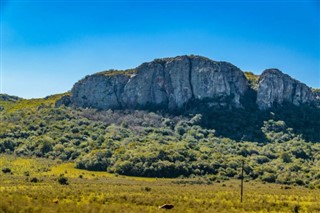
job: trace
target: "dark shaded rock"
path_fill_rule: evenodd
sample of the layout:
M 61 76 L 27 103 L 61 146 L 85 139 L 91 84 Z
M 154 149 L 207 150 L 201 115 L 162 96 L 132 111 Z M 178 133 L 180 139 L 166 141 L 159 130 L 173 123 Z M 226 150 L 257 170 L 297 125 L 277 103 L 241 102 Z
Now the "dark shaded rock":
M 56 101 L 55 106 L 55 107 L 66 106 L 70 106 L 71 104 L 71 100 L 70 95 L 66 95 L 62 96 L 59 100 Z
M 174 205 L 170 204 L 166 204 L 159 206 L 159 209 L 169 209 L 167 210 L 174 208 Z

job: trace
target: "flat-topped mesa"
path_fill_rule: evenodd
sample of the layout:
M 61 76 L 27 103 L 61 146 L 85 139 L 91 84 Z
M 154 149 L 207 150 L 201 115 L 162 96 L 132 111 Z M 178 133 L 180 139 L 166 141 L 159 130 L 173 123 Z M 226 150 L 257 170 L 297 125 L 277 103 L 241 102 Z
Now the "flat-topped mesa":
M 71 92 L 71 100 L 73 105 L 79 107 L 90 107 L 102 109 L 129 108 L 142 108 L 148 106 L 155 106 L 170 109 L 178 109 L 190 102 L 196 100 L 205 100 L 209 102 L 213 105 L 229 105 L 235 107 L 241 107 L 240 99 L 248 89 L 248 83 L 242 71 L 232 64 L 225 62 L 217 62 L 201 56 L 180 56 L 172 58 L 157 59 L 148 63 L 144 63 L 129 73 L 113 72 L 113 74 L 108 74 L 108 72 L 94 74 L 83 79 L 76 83 Z
M 298 81 L 283 73 L 277 69 L 266 69 L 261 75 L 259 79 L 258 89 L 257 94 L 257 103 L 260 109 L 266 109 L 271 107 L 275 105 L 281 105 L 284 103 L 294 104 L 294 105 L 298 106 L 302 104 L 309 104 L 315 102 L 315 97 L 310 88 L 304 84 Z

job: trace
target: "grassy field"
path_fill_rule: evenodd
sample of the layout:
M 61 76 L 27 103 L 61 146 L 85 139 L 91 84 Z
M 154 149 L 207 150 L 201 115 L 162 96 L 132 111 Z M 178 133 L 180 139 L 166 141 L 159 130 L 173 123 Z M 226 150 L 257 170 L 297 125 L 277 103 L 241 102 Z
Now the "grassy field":
M 264 184 L 257 182 L 245 182 L 244 202 L 240 204 L 239 193 L 239 181 L 233 180 L 222 182 L 216 182 L 206 178 L 180 179 L 166 179 L 142 178 L 119 176 L 102 172 L 92 172 L 76 169 L 73 163 L 60 163 L 52 160 L 40 159 L 15 158 L 8 155 L 1 155 L 0 160 L 1 169 L 7 168 L 11 169 L 11 173 L 0 172 L 0 212 L 128 212 L 160 212 L 164 211 L 175 212 L 284 212 L 320 212 L 320 190 L 312 190 L 295 186 L 285 186 L 273 184 Z M 173 210 L 159 210 L 158 206 L 167 203 L 174 204 Z M 68 179 L 69 185 L 60 185 L 57 180 L 61 175 Z

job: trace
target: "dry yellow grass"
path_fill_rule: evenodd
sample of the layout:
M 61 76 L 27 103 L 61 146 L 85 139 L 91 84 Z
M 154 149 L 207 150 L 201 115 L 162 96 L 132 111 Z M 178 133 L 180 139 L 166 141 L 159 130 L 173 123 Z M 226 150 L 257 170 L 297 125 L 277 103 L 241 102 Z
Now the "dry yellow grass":
M 281 212 L 320 212 L 320 190 L 312 190 L 301 187 L 292 186 L 288 189 L 276 184 L 264 184 L 257 182 L 245 182 L 244 202 L 240 204 L 239 193 L 239 181 L 235 180 L 219 183 L 215 182 L 209 184 L 203 179 L 166 179 L 142 178 L 119 176 L 102 172 L 93 172 L 75 169 L 72 163 L 61 164 L 50 160 L 38 159 L 15 158 L 11 156 L 0 156 L 0 168 L 7 167 L 12 169 L 13 174 L 0 173 L 0 212 L 101 212 L 147 212 L 166 211 L 157 209 L 160 204 L 170 203 L 175 206 L 171 212 Z M 69 185 L 61 185 L 55 180 L 62 174 L 69 179 Z M 41 181 L 35 184 L 29 181 L 35 176 Z M 27 171 L 31 176 L 25 176 Z

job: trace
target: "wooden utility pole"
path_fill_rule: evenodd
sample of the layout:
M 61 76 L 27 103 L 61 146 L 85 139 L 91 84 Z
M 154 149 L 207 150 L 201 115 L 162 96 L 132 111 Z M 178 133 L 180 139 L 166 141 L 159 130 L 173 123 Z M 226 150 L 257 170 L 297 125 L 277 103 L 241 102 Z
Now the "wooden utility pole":
M 242 160 L 241 176 L 240 179 L 241 177 L 241 185 L 240 198 L 241 204 L 243 200 L 243 187 L 244 173 L 244 160 Z

